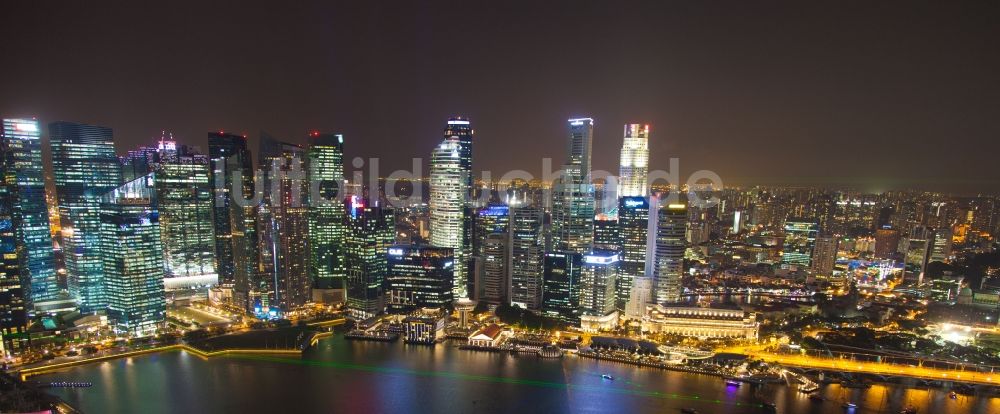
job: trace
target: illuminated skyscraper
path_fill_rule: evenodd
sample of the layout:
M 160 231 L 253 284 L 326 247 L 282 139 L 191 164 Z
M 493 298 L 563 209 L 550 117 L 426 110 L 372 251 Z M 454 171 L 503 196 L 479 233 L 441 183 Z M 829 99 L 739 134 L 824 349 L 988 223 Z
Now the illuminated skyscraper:
M 40 129 L 37 121 L 33 119 L 3 119 L 2 137 L 3 162 L 8 164 L 3 179 L 9 185 L 16 187 L 14 209 L 15 217 L 18 222 L 17 231 L 18 244 L 23 250 L 23 261 L 20 267 L 25 284 L 26 299 L 30 305 L 59 299 L 54 264 L 53 246 L 49 229 L 49 219 L 45 196 L 45 181 L 43 169 Z
M 213 194 L 213 224 L 214 230 L 216 267 L 222 285 L 236 285 L 234 294 L 239 306 L 248 307 L 246 285 L 237 282 L 238 272 L 244 282 L 252 278 L 247 272 L 257 273 L 257 249 L 255 237 L 256 230 L 253 221 L 256 203 L 251 206 L 239 206 L 232 197 L 237 194 L 242 199 L 251 199 L 254 191 L 252 160 L 245 136 L 220 132 L 208 132 L 208 142 L 210 165 L 210 183 Z M 237 184 L 233 177 L 241 177 L 241 194 L 234 193 Z M 240 237 L 234 237 L 234 233 L 239 233 Z M 238 220 L 237 216 L 242 216 L 243 220 Z M 237 248 L 242 251 L 235 252 Z
M 542 262 L 543 248 L 541 242 L 543 218 L 541 209 L 531 206 L 511 207 L 510 212 L 509 270 L 510 274 L 510 300 L 512 304 L 531 310 L 540 310 L 542 305 L 543 282 L 542 277 Z
M 25 279 L 20 269 L 24 250 L 18 248 L 16 209 L 16 186 L 4 180 L 0 182 L 0 357 L 8 357 L 18 352 L 28 343 L 27 324 L 28 286 L 31 282 Z M 3 162 L 0 162 L 0 177 L 6 177 L 8 168 L 10 168 L 9 157 L 5 156 Z M 7 149 L 3 147 L 1 152 L 6 155 Z M 1 140 L 0 146 L 6 147 Z
M 682 288 L 683 260 L 686 247 L 685 238 L 687 211 L 685 204 L 667 204 L 658 207 L 655 246 L 655 261 L 653 265 L 653 283 L 657 303 L 667 303 L 678 302 L 681 298 Z
M 451 249 L 428 246 L 410 245 L 396 245 L 389 248 L 387 257 L 388 271 L 386 276 L 387 300 L 387 310 L 392 313 L 408 313 L 420 308 L 443 308 L 450 305 L 454 299 L 452 292 L 454 273 L 454 260 Z
M 645 272 L 647 241 L 647 233 L 649 214 L 649 202 L 645 196 L 627 196 L 619 199 L 618 216 L 621 258 L 620 271 L 616 288 L 616 303 L 619 310 L 623 310 L 630 297 L 630 293 L 634 278 L 644 276 Z
M 785 220 L 784 229 L 785 236 L 781 264 L 800 266 L 806 268 L 811 267 L 811 260 L 818 232 L 818 224 L 814 221 L 803 219 L 793 219 Z
M 213 199 L 209 179 L 209 158 L 180 147 L 171 141 L 160 141 L 161 154 L 155 177 L 155 186 L 164 259 L 165 273 L 164 285 L 168 290 L 206 287 L 217 284 L 219 277 L 215 267 L 215 241 L 213 219 Z
M 345 267 L 347 271 L 346 287 L 347 291 L 347 306 L 352 316 L 359 319 L 364 319 L 380 314 L 385 306 L 384 284 L 388 269 L 387 257 L 388 249 L 394 244 L 395 226 L 394 212 L 392 209 L 369 205 L 353 196 L 347 207 L 347 233 L 345 239 Z
M 594 247 L 597 249 L 617 249 L 621 247 L 621 239 L 620 235 L 619 222 L 617 217 L 604 214 L 599 214 L 595 217 L 594 224 Z
M 276 266 L 275 302 L 284 311 L 294 310 L 311 300 L 312 281 L 309 276 L 308 266 L 310 256 L 309 239 L 309 207 L 307 199 L 309 193 L 308 182 L 304 167 L 305 157 L 304 150 L 298 146 L 286 144 L 278 164 L 277 176 L 271 175 L 272 183 L 278 190 L 272 197 L 270 205 L 272 209 L 275 239 L 274 255 Z M 274 196 L 280 197 L 275 201 Z
M 583 263 L 581 254 L 570 252 L 550 252 L 545 254 L 543 264 L 544 291 L 543 296 L 543 310 L 547 316 L 559 319 L 566 323 L 574 325 L 579 324 L 580 300 L 580 287 Z
M 595 206 L 594 185 L 590 182 L 591 164 L 591 151 L 593 135 L 593 120 L 589 118 L 569 119 L 568 157 L 561 176 L 553 183 L 552 196 L 551 225 L 552 249 L 558 251 L 570 251 L 582 254 L 590 250 L 593 246 Z
M 104 288 L 107 300 L 107 310 L 110 323 L 117 332 L 138 336 L 154 335 L 157 329 L 163 325 L 166 319 L 166 308 L 164 288 L 164 252 L 161 240 L 159 215 L 156 209 L 155 172 L 124 184 L 103 196 L 100 205 L 100 241 Z
M 581 315 L 603 316 L 615 311 L 615 294 L 616 280 L 619 269 L 620 257 L 618 251 L 607 251 L 595 250 L 584 255 L 580 283 L 580 305 Z
M 248 312 L 258 303 L 261 295 L 267 296 L 270 289 L 269 278 L 263 276 L 259 269 L 259 242 L 257 236 L 256 214 L 262 194 L 255 194 L 252 160 L 245 136 L 221 132 L 208 134 L 210 169 L 210 183 L 213 195 L 213 222 L 215 242 L 216 268 L 220 275 L 220 284 L 233 287 L 233 305 Z
M 343 135 L 314 133 L 310 135 L 307 167 L 310 185 L 310 194 L 318 195 L 318 199 L 309 199 L 309 247 L 310 251 L 309 272 L 314 287 L 314 297 L 323 297 L 319 293 L 326 291 L 343 291 L 346 272 L 343 261 L 343 241 L 346 230 L 344 223 L 345 217 L 343 185 L 344 181 L 343 148 Z
M 458 298 L 468 297 L 466 262 L 468 254 L 466 241 L 471 239 L 469 235 L 466 201 L 469 191 L 468 172 L 463 165 L 462 155 L 464 148 L 459 136 L 453 135 L 446 137 L 432 152 L 430 164 L 430 240 L 432 245 L 439 247 L 452 248 L 455 261 L 454 295 Z
M 63 244 L 67 273 L 67 284 L 71 297 L 78 302 L 81 312 L 87 313 L 105 309 L 107 304 L 103 290 L 103 264 L 100 254 L 100 208 L 101 196 L 121 185 L 121 166 L 115 153 L 111 128 L 67 122 L 56 122 L 49 125 L 55 185 L 58 201 Z
M 509 228 L 509 207 L 506 205 L 491 205 L 479 210 L 476 214 L 474 223 L 472 255 L 481 257 L 483 255 L 486 238 L 493 233 L 502 233 L 506 234 Z
M 819 276 L 832 277 L 836 261 L 839 244 L 839 238 L 832 236 L 821 236 L 816 238 L 814 251 L 812 257 L 812 269 L 815 274 Z
M 618 188 L 618 197 L 626 197 L 637 196 L 644 197 L 648 195 L 648 168 L 649 154 L 648 141 L 650 128 L 648 124 L 626 124 L 624 131 L 624 139 L 620 157 L 620 170 Z
M 479 300 L 489 303 L 498 305 L 503 304 L 508 304 L 510 299 L 509 292 L 510 282 L 509 265 L 509 237 L 507 233 L 493 233 L 486 237 L 483 248 L 482 264 L 483 268 L 482 276 L 482 294 Z
M 567 148 L 568 159 L 564 168 L 569 176 L 575 177 L 576 182 L 590 182 L 591 165 L 594 122 L 592 118 L 577 118 L 568 120 L 569 136 Z
M 875 251 L 874 253 L 876 258 L 885 259 L 891 258 L 897 253 L 900 239 L 900 234 L 898 230 L 887 226 L 877 230 L 875 234 Z

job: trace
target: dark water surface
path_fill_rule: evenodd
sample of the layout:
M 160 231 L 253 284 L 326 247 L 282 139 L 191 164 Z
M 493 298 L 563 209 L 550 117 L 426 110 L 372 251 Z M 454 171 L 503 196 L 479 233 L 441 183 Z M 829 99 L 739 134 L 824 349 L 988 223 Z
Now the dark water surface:
M 794 389 L 780 385 L 727 387 L 720 378 L 566 356 L 562 360 L 459 350 L 449 343 L 432 347 L 394 343 L 346 341 L 339 335 L 323 340 L 300 358 L 280 356 L 234 356 L 205 359 L 183 352 L 171 352 L 97 363 L 36 377 L 40 381 L 89 381 L 95 386 L 81 389 L 54 389 L 50 391 L 87 413 L 534 413 L 679 413 L 680 408 L 691 407 L 702 413 L 763 413 L 760 401 L 775 401 L 779 413 L 897 413 L 908 404 L 919 408 L 920 414 L 1000 413 L 1000 398 L 964 397 L 951 401 L 945 391 L 876 385 L 867 390 L 845 389 L 833 384 L 818 391 L 829 400 L 818 404 Z M 858 404 L 858 408 L 848 412 L 840 405 L 848 399 Z M 600 378 L 603 373 L 613 375 L 614 382 Z

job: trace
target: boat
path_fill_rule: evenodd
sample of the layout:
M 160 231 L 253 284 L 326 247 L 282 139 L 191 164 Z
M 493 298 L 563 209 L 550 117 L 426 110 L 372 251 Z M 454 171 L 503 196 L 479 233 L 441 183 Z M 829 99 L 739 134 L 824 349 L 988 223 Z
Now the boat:
M 733 379 L 726 379 L 725 382 L 728 386 L 738 387 L 741 386 L 741 382 L 737 380 Z
M 907 407 L 903 409 L 900 413 L 903 414 L 916 414 L 919 412 L 918 411 L 915 407 L 911 406 L 907 406 Z
M 608 374 L 603 374 L 600 376 L 604 379 L 610 380 L 614 380 L 614 377 Z
M 855 403 L 851 402 L 846 402 L 842 404 L 842 407 L 846 409 L 856 408 L 857 406 Z
M 765 401 L 761 403 L 764 409 L 771 412 L 776 411 L 776 404 L 773 402 Z
M 955 391 L 951 391 L 949 394 L 949 398 L 952 399 L 957 399 L 957 393 Z
M 817 402 L 824 402 L 825 400 L 822 396 L 816 395 L 811 395 L 808 397 L 810 401 Z
M 698 414 L 698 412 L 696 409 L 690 408 L 681 408 L 680 411 L 683 414 Z
M 798 391 L 805 393 L 811 393 L 817 391 L 819 387 L 818 386 L 814 384 L 804 386 L 798 388 Z

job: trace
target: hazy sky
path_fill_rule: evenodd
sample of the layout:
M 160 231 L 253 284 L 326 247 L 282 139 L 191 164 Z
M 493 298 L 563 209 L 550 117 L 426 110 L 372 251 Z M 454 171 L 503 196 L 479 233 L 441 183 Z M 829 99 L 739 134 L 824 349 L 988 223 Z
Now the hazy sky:
M 428 157 L 449 115 L 469 115 L 475 127 L 474 165 L 498 174 L 514 168 L 540 172 L 543 155 L 563 163 L 566 118 L 585 115 L 595 118 L 594 168 L 616 171 L 624 122 L 652 123 L 651 167 L 666 169 L 669 157 L 679 157 L 683 172 L 712 169 L 727 183 L 850 184 L 876 190 L 898 187 L 1000 192 L 1000 2 L 914 1 L 773 2 L 769 1 L 609 2 L 564 1 L 382 2 L 267 2 L 259 6 L 244 2 L 12 2 L 0 14 L 3 63 L 0 67 L 0 115 L 94 123 L 114 127 L 119 153 L 150 141 L 163 130 L 173 131 L 181 142 L 204 146 L 207 130 L 243 132 L 255 139 L 261 130 L 294 142 L 303 142 L 311 129 L 345 133 L 347 156 L 380 157 L 383 173 L 410 165 L 411 156 Z

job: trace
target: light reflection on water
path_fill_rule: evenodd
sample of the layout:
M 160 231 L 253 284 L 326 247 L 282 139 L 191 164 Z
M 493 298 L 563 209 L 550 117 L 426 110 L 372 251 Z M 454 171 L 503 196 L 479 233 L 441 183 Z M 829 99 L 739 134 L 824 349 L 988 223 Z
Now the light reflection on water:
M 283 357 L 228 357 L 204 359 L 180 351 L 99 363 L 34 378 L 41 381 L 90 381 L 95 387 L 83 389 L 56 389 L 52 391 L 87 413 L 141 412 L 146 413 L 290 412 L 453 413 L 563 413 L 673 413 L 686 406 L 704 413 L 744 414 L 762 412 L 761 401 L 774 401 L 781 413 L 843 413 L 842 402 L 851 401 L 859 405 L 856 413 L 897 413 L 908 404 L 919 408 L 921 413 L 947 414 L 968 413 L 1000 413 L 1000 399 L 966 397 L 950 400 L 946 392 L 877 384 L 866 390 L 827 385 L 818 392 L 828 400 L 820 403 L 809 400 L 806 395 L 783 385 L 728 387 L 720 378 L 632 366 L 625 364 L 572 357 L 553 359 L 459 350 L 445 343 L 432 347 L 391 343 L 347 341 L 337 336 L 322 341 L 300 359 Z M 604 372 L 615 377 L 613 381 L 600 378 Z

